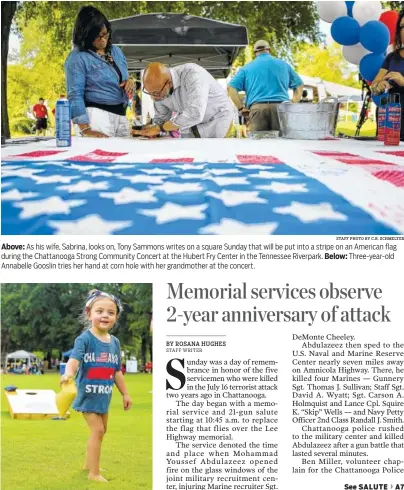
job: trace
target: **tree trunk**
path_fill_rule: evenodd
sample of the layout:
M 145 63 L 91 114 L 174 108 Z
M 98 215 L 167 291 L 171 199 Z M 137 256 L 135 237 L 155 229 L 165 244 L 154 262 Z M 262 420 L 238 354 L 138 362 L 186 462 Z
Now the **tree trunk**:
M 146 364 L 147 342 L 147 337 L 146 339 L 143 335 L 142 337 L 141 340 L 141 354 L 140 352 L 141 357 L 141 361 L 143 369 L 143 371 Z
M 153 340 L 152 333 L 152 329 L 150 326 L 149 333 L 149 334 L 147 338 L 147 346 L 149 353 L 151 363 L 153 360 L 153 345 L 152 338 Z M 152 321 L 152 313 L 148 313 L 147 315 L 148 321 L 148 323 L 151 327 Z
M 17 1 L 2 1 L 1 4 L 1 128 L 2 144 L 4 138 L 10 138 L 9 122 L 7 106 L 7 63 L 9 47 L 9 37 L 11 25 L 17 6 Z
M 10 341 L 10 334 L 9 330 L 2 329 L 1 336 L 2 337 L 1 342 L 1 362 L 5 367 L 6 365 L 6 358 Z

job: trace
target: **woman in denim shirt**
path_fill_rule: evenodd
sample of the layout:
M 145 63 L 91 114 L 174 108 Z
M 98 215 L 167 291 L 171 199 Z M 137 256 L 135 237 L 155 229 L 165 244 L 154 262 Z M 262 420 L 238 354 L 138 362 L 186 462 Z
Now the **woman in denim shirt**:
M 129 123 L 126 117 L 126 110 L 129 98 L 133 97 L 134 81 L 129 78 L 126 59 L 121 49 L 113 45 L 111 39 L 112 32 L 110 23 L 103 14 L 94 7 L 88 6 L 81 9 L 77 17 L 73 33 L 73 39 L 74 49 L 69 55 L 65 63 L 65 70 L 68 94 L 68 98 L 71 104 L 71 114 L 73 122 L 78 126 L 78 133 L 87 137 L 129 136 Z

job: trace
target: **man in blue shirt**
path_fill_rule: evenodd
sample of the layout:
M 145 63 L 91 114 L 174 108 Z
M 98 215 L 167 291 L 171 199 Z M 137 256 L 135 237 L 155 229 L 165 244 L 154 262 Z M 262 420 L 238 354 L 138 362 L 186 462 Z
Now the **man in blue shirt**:
M 250 131 L 280 130 L 277 107 L 281 103 L 289 100 L 288 90 L 293 89 L 292 102 L 300 102 L 304 84 L 302 80 L 289 64 L 270 55 L 269 45 L 267 41 L 262 40 L 255 42 L 254 49 L 256 59 L 240 69 L 230 82 L 228 86 L 228 94 L 242 115 L 250 117 Z M 238 93 L 242 91 L 246 92 L 246 101 L 244 107 Z

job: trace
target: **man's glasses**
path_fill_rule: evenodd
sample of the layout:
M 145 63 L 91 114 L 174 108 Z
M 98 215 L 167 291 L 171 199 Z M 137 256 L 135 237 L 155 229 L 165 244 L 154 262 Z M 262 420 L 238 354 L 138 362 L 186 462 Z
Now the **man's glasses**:
M 101 34 L 96 37 L 96 40 L 101 40 L 107 38 L 108 38 L 109 34 L 109 31 L 107 31 L 103 34 Z
M 147 92 L 144 87 L 142 90 L 145 94 L 152 96 L 150 97 L 156 97 L 156 98 L 160 97 L 162 93 L 166 87 L 169 82 L 167 79 L 163 86 L 161 90 L 157 92 Z

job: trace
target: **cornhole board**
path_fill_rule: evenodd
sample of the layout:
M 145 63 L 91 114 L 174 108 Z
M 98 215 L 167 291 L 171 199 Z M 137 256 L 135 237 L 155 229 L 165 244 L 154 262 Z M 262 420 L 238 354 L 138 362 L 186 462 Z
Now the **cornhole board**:
M 56 404 L 56 393 L 52 390 L 26 390 L 18 389 L 13 392 L 4 391 L 8 402 L 10 416 L 14 419 L 52 419 L 59 416 Z M 69 411 L 64 418 L 68 418 L 70 416 Z

